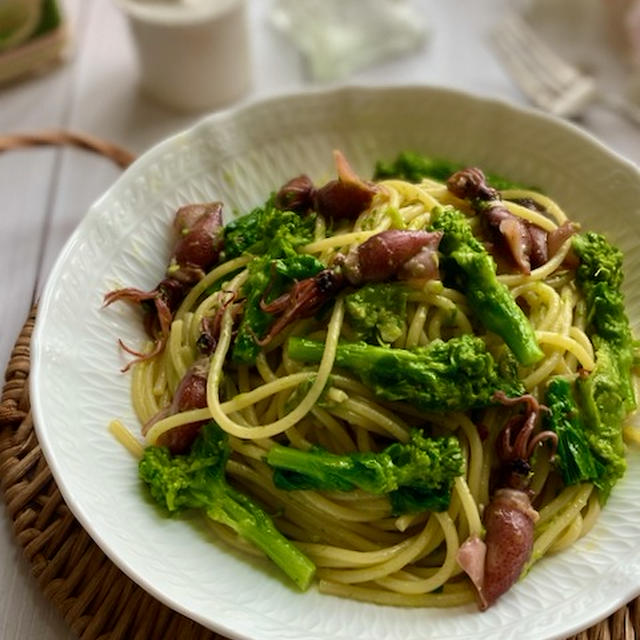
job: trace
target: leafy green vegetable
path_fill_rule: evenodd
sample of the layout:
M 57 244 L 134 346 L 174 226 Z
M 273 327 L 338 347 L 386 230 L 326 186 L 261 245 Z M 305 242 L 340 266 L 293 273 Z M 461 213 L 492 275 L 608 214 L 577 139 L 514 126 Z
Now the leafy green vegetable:
M 498 281 L 496 274 L 496 266 L 494 260 L 475 236 L 464 214 L 450 207 L 436 207 L 432 212 L 431 230 L 440 230 L 444 232 L 439 248 L 443 256 L 441 267 L 451 284 L 463 292 L 466 296 L 472 310 L 483 325 L 500 336 L 510 348 L 520 363 L 524 365 L 532 365 L 541 359 L 544 355 L 537 342 L 535 333 L 528 319 L 511 295 L 507 287 Z
M 524 392 L 522 385 L 508 362 L 496 363 L 481 339 L 470 334 L 445 341 L 435 340 L 425 347 L 419 347 L 409 350 L 375 346 L 360 342 L 354 343 L 339 343 L 334 364 L 351 370 L 381 399 L 393 401 L 407 401 L 421 409 L 429 411 L 463 410 L 492 405 L 494 393 L 499 390 L 512 397 L 520 395 Z M 324 349 L 324 343 L 299 337 L 291 337 L 288 342 L 288 355 L 295 360 L 310 362 L 320 362 Z
M 225 227 L 225 253 L 228 259 L 247 252 L 257 254 L 248 265 L 249 276 L 241 292 L 246 299 L 244 310 L 232 352 L 232 360 L 244 364 L 253 364 L 260 348 L 255 339 L 264 336 L 273 319 L 271 315 L 260 309 L 260 302 L 269 288 L 269 301 L 281 294 L 287 283 L 314 275 L 324 268 L 324 264 L 312 256 L 297 253 L 295 248 L 312 240 L 315 220 L 313 215 L 302 217 L 292 211 L 282 211 L 274 207 L 273 197 L 265 205 L 234 221 Z
M 575 235 L 572 244 L 573 250 L 581 261 L 576 274 L 576 281 L 585 298 L 587 314 L 587 332 L 594 346 L 596 361 L 595 369 L 588 375 L 579 377 L 576 383 L 577 400 L 581 410 L 590 447 L 607 468 L 598 485 L 605 499 L 626 468 L 622 435 L 622 427 L 627 414 L 635 408 L 636 404 L 631 372 L 633 361 L 634 341 L 624 307 L 624 299 L 621 289 L 623 279 L 622 266 L 622 254 L 601 235 L 594 233 Z
M 626 411 L 632 411 L 636 406 L 631 370 L 633 364 L 634 342 L 624 305 L 624 297 L 621 290 L 623 280 L 622 253 L 601 235 L 594 233 L 574 236 L 573 248 L 581 261 L 576 274 L 576 280 L 586 300 L 588 331 L 597 350 L 603 348 L 606 343 L 612 351 L 613 364 L 616 368 L 622 387 L 621 391 Z
M 357 339 L 372 342 L 392 343 L 401 336 L 404 330 L 408 295 L 408 290 L 402 284 L 392 283 L 379 283 L 366 285 L 345 297 L 345 311 L 351 327 L 355 330 Z
M 545 417 L 545 427 L 555 432 L 558 437 L 555 465 L 562 477 L 564 484 L 568 486 L 584 482 L 594 482 L 598 485 L 598 480 L 604 471 L 604 467 L 593 454 L 586 436 L 582 419 L 577 405 L 573 397 L 572 384 L 565 378 L 555 377 L 550 381 L 546 391 L 545 403 L 549 410 Z
M 399 154 L 393 162 L 377 162 L 373 179 L 379 180 L 393 178 L 398 178 L 417 183 L 424 178 L 429 178 L 444 182 L 455 172 L 463 169 L 465 165 L 408 151 L 404 151 Z M 520 186 L 499 176 L 488 174 L 486 179 L 489 186 L 499 190 L 514 188 L 519 188 Z
M 269 450 L 266 460 L 274 469 L 274 482 L 278 488 L 289 490 L 310 489 L 349 491 L 358 488 L 374 494 L 389 494 L 393 514 L 428 510 L 443 511 L 448 508 L 454 479 L 464 472 L 464 462 L 459 442 L 455 437 L 427 438 L 418 431 L 413 431 L 408 444 L 394 443 L 379 453 L 359 452 L 343 455 L 333 454 L 318 448 L 305 451 L 277 445 Z
M 263 206 L 257 207 L 247 214 L 237 218 L 227 224 L 224 229 L 224 253 L 227 260 L 237 257 L 245 253 L 260 255 L 269 252 L 273 258 L 289 256 L 295 254 L 295 247 L 312 240 L 315 223 L 315 216 L 310 214 L 303 217 L 292 211 L 284 211 L 275 207 L 274 196 L 271 196 Z
M 225 466 L 230 453 L 227 435 L 215 423 L 207 423 L 189 454 L 172 456 L 167 448 L 154 446 L 146 448 L 139 465 L 139 476 L 149 487 L 152 497 L 160 504 L 172 512 L 193 508 L 201 510 L 212 520 L 229 526 L 241 536 L 257 546 L 303 590 L 309 586 L 315 572 L 315 565 L 292 543 L 279 533 L 270 517 L 253 501 L 227 483 L 225 477 Z

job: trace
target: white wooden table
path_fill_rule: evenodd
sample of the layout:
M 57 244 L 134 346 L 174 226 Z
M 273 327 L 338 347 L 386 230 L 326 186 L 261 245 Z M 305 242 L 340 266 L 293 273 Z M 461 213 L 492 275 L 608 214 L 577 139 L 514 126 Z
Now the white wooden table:
M 124 19 L 109 0 L 65 0 L 73 35 L 73 48 L 68 62 L 47 75 L 0 89 L 0 134 L 56 128 L 79 129 L 121 144 L 137 155 L 164 137 L 193 123 L 201 114 L 177 115 L 147 100 L 138 90 L 135 56 Z M 75 149 L 43 148 L 0 154 L 0 292 L 0 366 L 4 372 L 13 343 L 62 246 L 89 206 L 113 181 L 120 171 L 106 160 Z M 431 35 L 425 48 L 414 55 L 354 74 L 350 81 L 375 84 L 420 83 L 444 85 L 524 103 L 523 98 L 495 60 L 487 39 L 488 30 L 506 9 L 508 0 L 459 0 L 445 3 L 438 0 L 415 0 L 430 25 Z M 0 637 L 5 640 L 73 637 L 59 614 L 39 591 L 15 541 L 5 512 L 0 508 Z M 249 99 L 308 86 L 304 65 L 294 50 L 267 23 L 268 0 L 250 0 L 254 84 Z M 640 164 L 640 132 L 611 114 L 594 107 L 583 124 L 592 134 L 627 158 Z

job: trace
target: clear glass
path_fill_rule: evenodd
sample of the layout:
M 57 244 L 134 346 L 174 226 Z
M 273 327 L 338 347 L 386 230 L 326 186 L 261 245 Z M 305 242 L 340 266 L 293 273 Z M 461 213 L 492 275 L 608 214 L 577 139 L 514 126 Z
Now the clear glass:
M 313 79 L 326 81 L 344 78 L 354 71 L 391 57 L 415 50 L 424 44 L 427 32 L 425 20 L 414 9 L 408 0 L 273 0 L 270 17 L 273 24 L 291 40 L 307 59 L 310 74 Z

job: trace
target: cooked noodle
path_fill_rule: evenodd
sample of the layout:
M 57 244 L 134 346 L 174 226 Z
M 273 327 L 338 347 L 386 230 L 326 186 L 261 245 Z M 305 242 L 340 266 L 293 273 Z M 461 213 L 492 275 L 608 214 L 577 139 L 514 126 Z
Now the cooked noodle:
M 233 319 L 229 296 L 241 296 L 250 256 L 244 256 L 218 265 L 191 290 L 176 313 L 164 352 L 135 366 L 133 376 L 133 401 L 140 423 L 147 424 L 171 399 L 182 376 L 199 355 L 197 343 L 201 321 L 224 308 L 219 339 L 212 356 L 207 388 L 208 407 L 176 414 L 158 420 L 146 433 L 147 444 L 154 444 L 163 433 L 178 426 L 210 418 L 229 434 L 233 452 L 227 470 L 230 479 L 261 500 L 274 515 L 277 525 L 317 564 L 320 591 L 390 605 L 421 606 L 451 606 L 474 600 L 474 591 L 456 561 L 456 550 L 469 535 L 482 535 L 482 513 L 489 500 L 490 478 L 497 465 L 494 438 L 511 409 L 498 406 L 474 412 L 473 420 L 465 413 L 424 414 L 407 404 L 380 401 L 357 379 L 333 367 L 338 340 L 350 334 L 342 297 L 338 296 L 325 321 L 314 319 L 297 320 L 259 355 L 255 366 L 234 365 L 227 356 L 232 341 Z M 262 458 L 276 440 L 304 449 L 315 443 L 336 453 L 372 450 L 392 440 L 406 442 L 411 428 L 427 426 L 433 434 L 456 434 L 461 444 L 466 464 L 465 474 L 456 479 L 449 511 L 393 516 L 387 499 L 361 492 L 280 491 L 273 486 L 272 471 Z M 499 277 L 526 309 L 545 357 L 533 366 L 519 368 L 526 389 L 541 399 L 547 380 L 556 374 L 575 376 L 579 368 L 594 369 L 594 350 L 585 330 L 580 294 L 570 278 L 558 277 L 571 243 L 567 240 L 554 257 L 529 275 L 504 274 Z M 425 228 L 433 206 L 451 204 L 468 211 L 469 205 L 452 195 L 443 184 L 428 179 L 417 185 L 399 180 L 384 180 L 370 207 L 350 226 L 329 237 L 324 219 L 317 220 L 314 240 L 299 249 L 326 262 L 381 231 L 401 224 L 408 229 Z M 532 503 L 540 514 L 531 564 L 546 553 L 567 547 L 591 528 L 600 508 L 592 484 L 564 487 L 550 462 L 547 447 L 537 451 L 531 488 L 537 494 Z M 474 331 L 465 296 L 432 280 L 410 291 L 404 330 L 392 347 L 410 348 Z M 503 191 L 508 211 L 551 231 L 568 219 L 558 205 L 545 196 L 524 190 Z M 307 335 L 324 341 L 324 353 L 318 366 L 305 366 L 287 357 L 285 336 Z M 545 207 L 548 216 L 508 200 L 529 198 Z M 483 440 L 477 426 L 483 424 L 490 436 Z M 218 291 L 206 296 L 207 287 L 219 283 Z M 483 335 L 487 342 L 495 344 L 496 336 Z M 323 392 L 326 402 L 316 404 Z

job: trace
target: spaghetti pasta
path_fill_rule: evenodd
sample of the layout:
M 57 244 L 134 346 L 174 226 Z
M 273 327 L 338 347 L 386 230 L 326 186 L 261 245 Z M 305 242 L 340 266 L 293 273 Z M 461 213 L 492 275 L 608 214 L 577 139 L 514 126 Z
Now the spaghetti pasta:
M 313 216 L 312 233 L 295 247 L 295 255 L 347 276 L 341 287 L 322 298 L 322 290 L 302 291 L 302 283 L 318 285 L 318 269 L 308 278 L 277 276 L 279 256 L 267 259 L 252 247 L 217 264 L 189 289 L 173 316 L 163 352 L 136 363 L 132 378 L 133 403 L 148 445 L 161 444 L 168 433 L 212 419 L 228 435 L 232 453 L 226 471 L 231 482 L 257 497 L 275 517 L 276 525 L 318 566 L 319 589 L 326 593 L 391 605 L 418 606 L 456 606 L 477 597 L 459 556 L 463 542 L 484 537 L 483 514 L 501 485 L 506 449 L 524 446 L 505 437 L 505 424 L 517 432 L 522 420 L 513 398 L 452 410 L 427 409 L 407 398 L 394 399 L 373 387 L 361 373 L 342 366 L 337 355 L 342 342 L 384 343 L 380 322 L 392 323 L 393 335 L 382 348 L 414 352 L 470 334 L 479 338 L 490 354 L 516 368 L 522 396 L 543 403 L 549 379 L 558 376 L 572 382 L 598 367 L 598 350 L 586 328 L 584 294 L 576 284 L 571 238 L 565 239 L 555 254 L 521 269 L 513 262 L 505 228 L 538 229 L 547 237 L 567 222 L 567 215 L 549 197 L 519 188 L 504 190 L 483 204 L 430 177 L 417 184 L 396 177 L 375 183 L 368 204 L 352 219 L 333 219 L 308 202 L 300 216 Z M 422 247 L 382 280 L 403 291 L 400 314 L 386 310 L 387 320 L 354 314 L 349 295 L 376 279 L 361 276 L 367 265 L 359 264 L 354 275 L 347 272 L 361 247 L 387 233 L 423 233 L 431 228 L 436 210 L 453 206 L 463 211 L 476 238 L 491 245 L 498 268 L 496 281 L 520 305 L 543 357 L 517 365 L 498 332 L 486 329 L 455 273 L 442 283 L 441 274 L 457 259 L 454 251 L 441 251 L 440 272 L 428 273 L 424 263 L 408 273 L 405 267 Z M 447 509 L 396 514 L 388 498 L 357 489 L 346 492 L 318 489 L 284 490 L 274 485 L 272 468 L 264 460 L 272 447 L 287 445 L 303 450 L 320 448 L 337 455 L 379 452 L 392 442 L 407 443 L 414 429 L 433 437 L 455 436 L 464 459 L 463 473 L 454 479 Z M 596 519 L 602 497 L 592 480 L 566 486 L 554 460 L 555 449 L 534 436 L 526 471 L 518 471 L 536 513 L 533 548 L 527 568 L 545 554 L 563 549 L 588 532 Z M 267 276 L 254 307 L 272 324 L 295 308 L 277 336 L 268 336 L 268 324 L 248 334 L 259 347 L 253 361 L 244 361 L 233 351 L 250 301 L 248 285 L 261 267 Z M 202 356 L 201 334 L 206 323 L 215 327 L 206 380 L 206 403 L 177 410 L 175 400 L 186 373 Z M 291 338 L 310 339 L 323 346 L 316 365 L 291 356 Z M 502 219 L 495 225 L 481 221 L 488 207 L 495 213 L 498 202 Z M 130 449 L 138 451 L 118 425 L 114 428 Z M 312 298 L 312 313 L 303 313 Z M 279 281 L 280 291 L 269 291 Z M 366 337 L 360 325 L 368 325 Z

